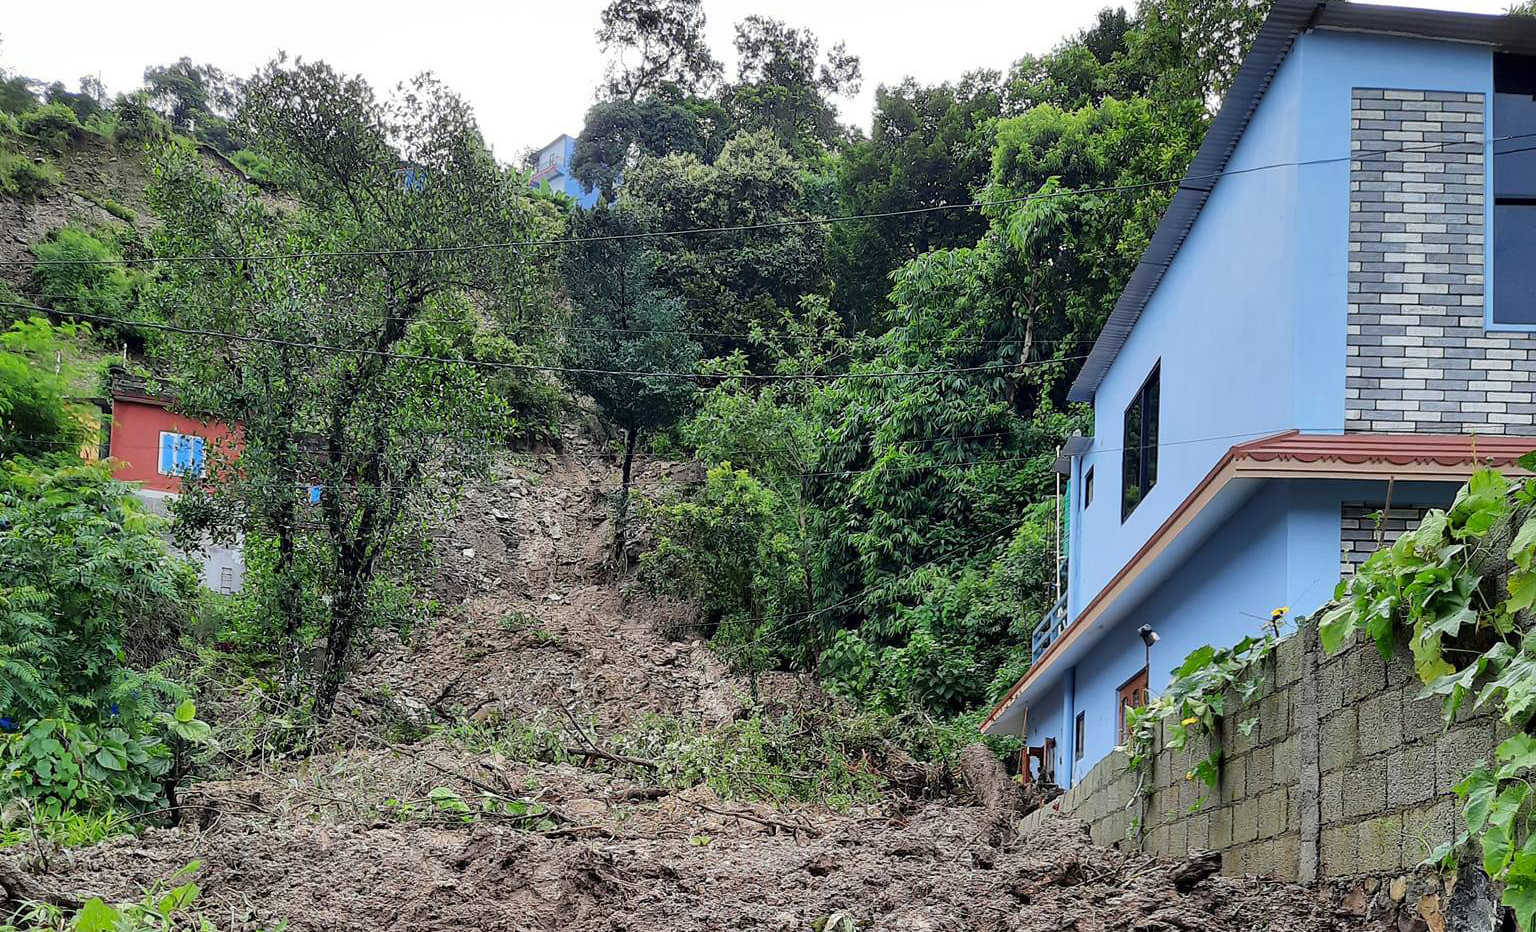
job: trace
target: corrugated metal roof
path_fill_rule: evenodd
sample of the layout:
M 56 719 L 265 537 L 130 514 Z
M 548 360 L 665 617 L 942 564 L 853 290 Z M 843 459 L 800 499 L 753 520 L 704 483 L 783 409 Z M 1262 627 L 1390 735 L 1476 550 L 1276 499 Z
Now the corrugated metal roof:
M 1318 28 L 1487 44 L 1511 52 L 1536 52 L 1536 18 L 1458 13 L 1320 0 L 1277 0 L 1255 40 L 1159 226 L 1105 324 L 1068 395 L 1071 401 L 1090 401 L 1193 226 L 1278 69 L 1302 30 Z
M 1507 466 L 1536 449 L 1536 437 L 1514 437 L 1502 435 L 1368 434 L 1317 435 L 1289 432 L 1236 446 L 1231 451 L 1235 459 L 1262 462 L 1285 461 L 1312 463 L 1318 462 L 1369 463 L 1400 466 L 1435 465 L 1450 467 L 1475 464 Z

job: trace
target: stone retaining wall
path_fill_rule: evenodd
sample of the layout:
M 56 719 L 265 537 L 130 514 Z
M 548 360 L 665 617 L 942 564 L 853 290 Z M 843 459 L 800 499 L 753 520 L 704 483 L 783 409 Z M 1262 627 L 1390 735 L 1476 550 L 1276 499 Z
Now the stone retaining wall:
M 1490 757 L 1502 735 L 1492 716 L 1465 714 L 1449 729 L 1442 722 L 1438 700 L 1417 700 L 1420 684 L 1404 651 L 1385 663 L 1372 643 L 1357 643 L 1330 657 L 1322 654 L 1313 627 L 1280 643 L 1267 663 L 1261 693 L 1246 705 L 1230 695 L 1219 741 L 1224 755 L 1217 791 L 1185 776 L 1210 751 L 1209 745 L 1158 753 L 1147 777 L 1153 790 L 1143 802 L 1136 792 L 1138 775 L 1128 771 L 1123 753 L 1101 760 L 1055 807 L 1087 822 L 1097 843 L 1137 846 L 1156 854 L 1175 858 L 1203 848 L 1222 852 L 1224 872 L 1257 874 L 1304 881 L 1401 873 L 1418 865 L 1430 849 L 1453 836 L 1460 820 L 1451 790 L 1475 764 Z M 1039 813 L 1026 818 L 1026 827 L 1044 817 Z M 1248 735 L 1238 726 L 1251 722 Z

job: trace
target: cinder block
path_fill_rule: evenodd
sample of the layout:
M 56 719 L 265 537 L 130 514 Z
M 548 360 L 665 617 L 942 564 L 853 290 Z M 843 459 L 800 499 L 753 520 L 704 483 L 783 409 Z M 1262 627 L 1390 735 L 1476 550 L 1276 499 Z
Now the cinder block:
M 1357 826 L 1353 824 L 1325 826 L 1320 833 L 1320 874 L 1324 877 L 1343 877 L 1359 873 L 1358 846 L 1359 835 Z
M 1265 696 L 1259 701 L 1260 735 L 1260 744 L 1269 744 L 1283 739 L 1290 732 L 1290 691 L 1286 689 L 1272 695 Z
M 1394 871 L 1402 867 L 1402 846 L 1403 826 L 1401 813 L 1365 820 L 1358 823 L 1359 839 L 1358 844 L 1359 872 L 1381 872 Z
M 1238 756 L 1225 761 L 1222 768 L 1222 778 L 1218 788 L 1217 799 L 1224 804 L 1229 804 L 1247 795 L 1246 780 L 1248 761 L 1247 756 Z
M 1387 757 L 1387 801 L 1389 806 L 1402 807 L 1416 804 L 1432 799 L 1435 795 L 1435 765 L 1433 747 L 1424 743 L 1400 748 Z
M 1270 790 L 1275 784 L 1274 763 L 1274 745 L 1268 745 L 1256 749 L 1247 756 L 1246 776 L 1247 780 L 1246 795 L 1255 796 Z
M 1233 842 L 1239 844 L 1254 841 L 1258 836 L 1258 801 L 1252 798 L 1240 800 L 1233 808 L 1232 829 Z
M 1185 820 L 1186 834 L 1186 846 L 1189 851 L 1204 850 L 1211 850 L 1215 847 L 1212 843 L 1210 826 L 1211 815 L 1208 810 L 1202 809 Z
M 1319 738 L 1319 761 L 1322 771 L 1329 771 L 1352 763 L 1358 756 L 1356 708 L 1349 706 L 1325 718 L 1321 724 Z
M 1276 786 L 1293 786 L 1298 780 L 1297 738 L 1293 735 L 1273 746 L 1272 752 L 1273 772 L 1273 781 Z
M 1382 812 L 1386 807 L 1386 766 L 1383 758 L 1357 762 L 1346 770 L 1343 786 L 1343 809 L 1345 818 L 1367 817 Z
M 1340 769 L 1322 775 L 1320 782 L 1320 796 L 1319 803 L 1320 821 L 1324 824 L 1334 824 L 1343 821 L 1343 796 L 1344 770 Z
M 1363 701 L 1358 712 L 1358 746 L 1363 755 L 1377 754 L 1399 746 L 1403 739 L 1402 717 L 1402 688 L 1396 687 Z
M 1491 722 L 1483 721 L 1456 726 L 1435 741 L 1435 790 L 1437 795 L 1449 793 L 1471 771 L 1491 758 L 1494 745 L 1494 730 Z
M 1282 834 L 1285 829 L 1288 804 L 1286 790 L 1278 789 L 1264 794 L 1258 798 L 1258 838 L 1271 838 Z
M 1241 845 L 1221 850 L 1222 864 L 1221 870 L 1223 874 L 1238 876 L 1248 874 L 1250 845 Z

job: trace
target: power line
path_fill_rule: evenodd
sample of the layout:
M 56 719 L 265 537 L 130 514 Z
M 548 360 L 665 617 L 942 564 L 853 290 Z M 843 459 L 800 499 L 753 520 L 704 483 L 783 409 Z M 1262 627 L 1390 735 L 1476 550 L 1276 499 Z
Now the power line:
M 740 379 L 750 381 L 835 381 L 843 379 L 876 379 L 946 375 L 1035 368 L 1087 358 L 1083 355 L 1033 362 L 983 364 L 979 366 L 881 372 L 733 374 L 715 374 L 672 371 L 626 371 L 444 357 L 324 344 L 177 326 L 172 324 L 135 320 L 128 320 L 76 312 L 64 312 L 20 302 L 0 301 L 0 306 L 27 309 L 60 316 L 232 341 L 319 351 L 323 353 L 356 355 L 398 360 L 524 371 L 634 378 L 672 378 L 696 381 Z
M 967 210 L 1083 195 L 1132 192 L 1263 171 L 1359 161 L 1401 152 L 1431 151 L 1449 146 L 1478 146 L 1524 138 L 1536 138 L 1535 132 L 1493 137 L 1481 142 L 1440 142 L 1388 148 L 1355 151 L 1343 156 L 1289 161 L 1126 184 L 1069 189 L 954 204 L 939 204 L 885 211 L 793 219 L 747 224 L 542 239 L 515 240 L 453 246 L 251 254 L 210 254 L 82 259 L 17 259 L 0 261 L 0 267 L 58 265 L 137 265 L 181 261 L 196 262 L 273 261 L 319 258 L 354 258 L 410 256 L 521 249 L 578 244 L 787 229 L 908 216 L 951 210 Z M 1506 155 L 1526 150 L 1512 150 L 1493 154 Z

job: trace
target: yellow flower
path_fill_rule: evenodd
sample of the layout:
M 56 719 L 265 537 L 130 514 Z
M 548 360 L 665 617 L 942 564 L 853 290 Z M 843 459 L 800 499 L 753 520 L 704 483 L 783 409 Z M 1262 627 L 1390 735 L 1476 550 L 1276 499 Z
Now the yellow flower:
M 1186 781 L 1193 781 L 1195 775 L 1193 771 L 1187 771 L 1185 777 Z
M 1199 721 L 1198 717 L 1191 716 L 1181 721 L 1181 726 L 1187 726 L 1195 724 Z
M 1271 616 L 1272 620 L 1278 620 L 1286 615 L 1290 610 L 1289 606 L 1282 606 L 1273 610 Z

